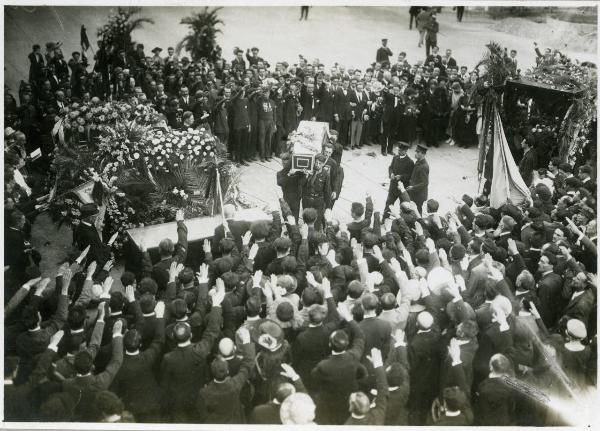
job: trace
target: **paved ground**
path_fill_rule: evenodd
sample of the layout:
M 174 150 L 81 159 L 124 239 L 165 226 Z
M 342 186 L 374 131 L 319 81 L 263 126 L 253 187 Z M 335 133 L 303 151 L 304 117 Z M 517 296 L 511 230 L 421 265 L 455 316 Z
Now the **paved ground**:
M 328 66 L 338 61 L 348 67 L 364 68 L 372 62 L 382 37 L 387 37 L 395 55 L 403 49 L 411 62 L 424 58 L 424 50 L 417 47 L 418 32 L 408 30 L 408 7 L 311 7 L 309 22 L 299 21 L 299 7 L 228 7 L 219 12 L 224 25 L 218 40 L 227 58 L 231 58 L 234 46 L 245 48 L 259 46 L 263 57 L 295 63 L 300 53 L 310 60 L 317 57 Z M 93 47 L 96 39 L 96 28 L 104 23 L 111 7 L 35 7 L 19 8 L 8 6 L 5 10 L 5 82 L 15 90 L 20 79 L 28 74 L 26 54 L 30 52 L 32 44 L 55 40 L 63 40 L 65 54 L 78 49 L 80 25 L 85 24 Z M 556 26 L 555 22 L 540 24 L 530 22 L 509 26 L 511 33 L 503 32 L 501 25 L 482 16 L 466 14 L 463 23 L 457 23 L 449 7 L 438 15 L 440 26 L 439 44 L 442 49 L 451 47 L 459 64 L 473 67 L 485 51 L 484 44 L 491 40 L 518 50 L 521 68 L 530 67 L 534 63 L 533 41 L 537 39 L 542 47 L 545 41 L 560 39 L 559 30 L 573 40 L 573 29 L 584 28 L 577 24 Z M 383 158 L 376 147 L 344 153 L 345 182 L 341 195 L 334 209 L 334 215 L 343 221 L 348 220 L 351 201 L 363 201 L 367 189 L 373 194 L 377 210 L 382 210 L 387 192 L 387 169 L 392 157 Z M 444 146 L 430 151 L 428 158 L 431 169 L 430 182 L 430 196 L 439 200 L 443 210 L 452 204 L 450 196 L 460 197 L 464 193 L 474 194 L 477 190 L 476 170 L 477 150 Z M 155 25 L 148 25 L 134 34 L 134 39 L 143 42 L 148 53 L 154 46 L 174 46 L 188 30 L 179 24 L 181 18 L 200 9 L 193 7 L 145 7 L 142 14 L 155 20 Z M 256 164 L 242 169 L 242 191 L 259 205 L 276 200 L 279 192 L 274 175 L 281 165 L 275 160 L 263 165 Z M 64 257 L 71 241 L 70 229 L 53 227 L 47 216 L 42 214 L 34 227 L 35 244 L 44 256 L 44 274 Z M 570 55 L 581 60 L 595 60 L 597 38 L 590 38 L 587 52 L 564 50 Z

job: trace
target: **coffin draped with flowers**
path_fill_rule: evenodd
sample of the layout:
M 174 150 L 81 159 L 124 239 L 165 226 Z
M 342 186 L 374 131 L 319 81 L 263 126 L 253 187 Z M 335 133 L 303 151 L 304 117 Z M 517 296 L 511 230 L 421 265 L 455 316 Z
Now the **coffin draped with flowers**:
M 292 160 L 292 169 L 297 170 L 312 170 L 314 165 L 314 156 L 322 152 L 323 145 L 328 141 L 328 134 L 329 128 L 328 123 L 324 122 L 308 121 L 301 121 L 296 131 L 291 133 L 288 139 L 291 144 Z
M 82 200 L 77 192 L 84 185 L 93 182 L 91 197 L 97 204 L 105 209 L 104 237 L 133 228 L 172 221 L 178 209 L 183 209 L 187 218 L 219 213 L 221 197 L 224 202 L 232 200 L 237 193 L 237 169 L 228 159 L 225 147 L 207 129 L 169 130 L 160 115 L 151 107 L 120 102 L 98 103 L 72 104 L 59 115 L 54 131 L 56 146 L 51 178 L 52 210 L 56 220 L 78 225 Z M 129 236 L 119 235 L 113 246 L 118 253 Z M 219 198 L 218 189 L 223 193 Z

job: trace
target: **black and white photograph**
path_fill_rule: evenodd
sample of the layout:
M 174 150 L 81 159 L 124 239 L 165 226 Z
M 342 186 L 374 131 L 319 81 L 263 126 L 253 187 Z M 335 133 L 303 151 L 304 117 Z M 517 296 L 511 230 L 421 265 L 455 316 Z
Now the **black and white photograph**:
M 596 2 L 526 1 L 439 3 L 389 2 L 180 1 L 176 2 L 10 2 L 2 4 L 4 101 L 4 274 L 3 349 L 4 379 L 0 428 L 89 429 L 205 429 L 220 423 L 234 426 L 281 425 L 592 427 L 597 423 L 597 119 L 598 7 Z

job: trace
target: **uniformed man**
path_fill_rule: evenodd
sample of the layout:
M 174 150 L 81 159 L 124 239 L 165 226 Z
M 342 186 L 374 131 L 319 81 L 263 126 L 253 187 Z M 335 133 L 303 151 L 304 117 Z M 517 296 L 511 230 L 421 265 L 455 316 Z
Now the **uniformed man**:
M 301 181 L 302 208 L 314 208 L 317 212 L 317 218 L 315 225 L 315 230 L 321 230 L 324 224 L 324 215 L 325 209 L 330 207 L 332 192 L 329 174 L 323 170 L 326 161 L 326 157 L 319 153 L 315 158 L 314 170 L 311 172 L 305 172 L 305 176 Z
M 410 178 L 409 185 L 406 189 L 411 199 L 417 206 L 419 213 L 421 212 L 423 203 L 427 200 L 428 196 L 429 170 L 428 164 L 425 158 L 427 151 L 427 147 L 423 145 L 419 144 L 416 146 L 415 157 L 416 161 Z
M 410 144 L 400 141 L 398 147 L 398 153 L 394 157 L 388 169 L 390 181 L 390 185 L 384 211 L 383 219 L 387 218 L 389 215 L 389 205 L 395 205 L 396 200 L 400 198 L 400 191 L 398 188 L 398 182 L 401 181 L 405 188 L 410 185 L 410 181 L 415 163 L 407 154 L 407 150 L 410 148 Z

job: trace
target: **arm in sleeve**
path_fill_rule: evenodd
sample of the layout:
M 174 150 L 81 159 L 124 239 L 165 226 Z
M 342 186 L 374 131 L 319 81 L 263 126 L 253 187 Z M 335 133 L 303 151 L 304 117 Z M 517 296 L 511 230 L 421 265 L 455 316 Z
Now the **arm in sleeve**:
M 81 293 L 76 301 L 75 305 L 80 305 L 84 307 L 88 306 L 93 296 L 92 290 L 93 288 L 93 280 L 86 278 Z
M 196 353 L 205 356 L 211 351 L 214 343 L 219 335 L 222 324 L 222 314 L 221 307 L 213 307 L 208 316 L 208 321 L 207 326 L 202 336 L 201 340 L 193 345 L 193 348 Z
M 5 315 L 4 318 L 6 319 L 20 304 L 27 296 L 30 290 L 22 287 L 11 297 L 11 298 L 6 306 L 4 310 Z
M 388 399 L 388 386 L 386 374 L 384 367 L 382 366 L 375 368 L 375 374 L 377 391 L 376 402 L 376 406 L 369 411 L 372 421 L 375 425 L 384 425 Z
M 348 322 L 348 327 L 352 334 L 352 346 L 347 352 L 351 355 L 358 361 L 361 359 L 364 351 L 365 343 L 364 333 L 363 332 L 358 325 L 353 319 L 352 321 Z
M 120 336 L 113 336 L 112 343 L 112 354 L 111 359 L 105 370 L 101 373 L 96 376 L 96 380 L 98 385 L 102 390 L 107 389 L 111 386 L 110 385 L 115 377 L 121 366 L 123 361 L 123 337 L 119 335 Z
M 231 382 L 237 390 L 241 390 L 243 386 L 249 378 L 250 372 L 254 364 L 255 352 L 254 344 L 251 341 L 250 343 L 238 346 L 243 356 L 243 359 L 241 364 L 240 369 L 236 375 L 231 378 Z
M 141 274 L 142 278 L 147 277 L 151 277 L 152 273 L 152 264 L 151 259 L 149 253 L 146 251 L 142 253 L 142 267 Z
M 187 257 L 188 243 L 187 234 L 188 236 L 188 231 L 187 227 L 183 221 L 177 221 L 177 230 L 178 242 L 177 253 L 176 258 L 179 263 L 184 263 Z
M 104 330 L 105 326 L 105 321 L 96 321 L 92 334 L 90 341 L 89 346 L 87 350 L 90 355 L 95 358 L 100 348 L 101 343 Z

